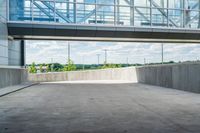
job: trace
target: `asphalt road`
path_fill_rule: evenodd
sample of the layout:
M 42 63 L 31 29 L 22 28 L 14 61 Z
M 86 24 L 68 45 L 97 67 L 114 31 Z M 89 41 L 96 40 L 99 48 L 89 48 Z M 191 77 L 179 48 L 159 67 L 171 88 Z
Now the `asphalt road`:
M 80 83 L 47 83 L 36 85 L 14 93 L 1 97 L 0 98 L 0 133 L 200 133 L 200 94 L 191 93 L 177 90 L 140 84 L 126 83 L 111 84 L 103 83 Z

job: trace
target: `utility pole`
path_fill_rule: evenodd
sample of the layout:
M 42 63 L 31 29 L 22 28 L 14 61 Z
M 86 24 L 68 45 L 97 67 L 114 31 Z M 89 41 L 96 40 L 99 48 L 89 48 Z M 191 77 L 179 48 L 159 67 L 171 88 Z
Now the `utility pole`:
M 83 59 L 82 64 L 83 62 L 82 66 L 83 72 L 85 70 L 84 57 L 83 55 L 82 61 Z
M 53 58 L 51 58 L 51 73 L 53 70 Z
M 68 64 L 70 60 L 70 44 L 68 40 Z
M 109 50 L 105 49 L 104 48 L 105 54 L 105 62 L 103 63 L 107 64 L 107 51 Z
M 127 64 L 127 68 L 129 65 L 129 58 L 127 56 L 126 60 Z
M 144 65 L 146 65 L 146 58 L 144 58 Z
M 164 61 L 164 57 L 163 46 L 163 42 L 161 45 L 161 59 L 162 65 Z
M 97 54 L 97 64 L 99 67 L 100 55 L 100 54 Z

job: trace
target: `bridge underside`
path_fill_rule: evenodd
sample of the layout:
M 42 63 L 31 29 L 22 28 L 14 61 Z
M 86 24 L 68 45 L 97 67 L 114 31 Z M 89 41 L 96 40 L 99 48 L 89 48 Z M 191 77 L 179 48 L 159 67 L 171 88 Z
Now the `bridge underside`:
M 184 29 L 172 29 L 168 28 L 140 27 L 108 26 L 98 25 L 92 25 L 64 24 L 57 24 L 53 23 L 49 24 L 45 23 L 40 23 L 20 22 L 8 22 L 8 35 L 14 39 L 27 40 L 65 40 L 88 41 L 101 41 L 136 42 L 154 42 L 177 43 L 196 43 L 200 42 L 200 30 Z

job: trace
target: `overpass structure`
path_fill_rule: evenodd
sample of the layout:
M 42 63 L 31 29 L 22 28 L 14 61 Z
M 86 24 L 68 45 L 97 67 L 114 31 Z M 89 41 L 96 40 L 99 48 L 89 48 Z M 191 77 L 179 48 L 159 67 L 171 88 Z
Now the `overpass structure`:
M 200 42 L 200 0 L 0 0 L 0 67 L 8 68 L 9 67 L 20 68 L 25 65 L 25 47 L 24 40 L 28 39 L 43 40 L 74 40 L 105 41 L 118 41 L 141 42 L 162 42 L 185 43 L 196 43 Z M 2 77 L 4 80 L 4 74 L 0 74 Z M 12 76 L 14 72 L 9 72 Z
M 26 39 L 39 39 L 70 40 L 83 40 L 106 41 L 131 41 L 136 42 L 140 41 L 153 42 L 179 42 L 183 43 L 188 42 L 199 42 L 200 34 L 200 18 L 199 12 L 200 7 L 199 0 L 108 0 L 36 0 L 9 0 L 8 7 L 8 33 L 12 38 L 21 40 Z

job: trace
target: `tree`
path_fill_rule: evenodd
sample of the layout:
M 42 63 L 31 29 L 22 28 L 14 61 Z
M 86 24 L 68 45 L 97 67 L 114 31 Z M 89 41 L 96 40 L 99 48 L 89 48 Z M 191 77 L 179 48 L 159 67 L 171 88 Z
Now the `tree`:
M 58 63 L 54 63 L 53 68 L 54 71 L 56 72 L 60 71 L 64 68 L 63 65 L 62 65 Z
M 101 68 L 101 69 L 112 68 L 118 68 L 122 67 L 121 64 L 104 64 Z
M 43 65 L 41 64 L 39 68 L 40 69 L 40 73 L 44 72 L 43 71 Z
M 76 70 L 76 66 L 72 60 L 70 59 L 69 59 L 66 66 L 65 66 L 63 70 L 66 71 L 72 71 Z
M 50 72 L 51 71 L 51 67 L 50 64 L 47 64 L 46 69 L 47 72 Z
M 29 68 L 29 73 L 36 73 L 37 71 L 36 66 L 34 61 Z

